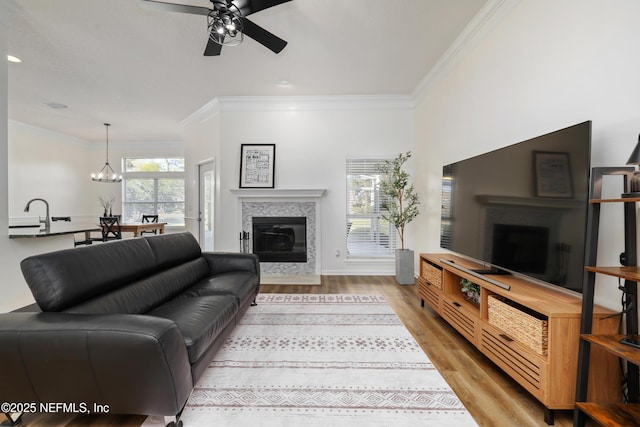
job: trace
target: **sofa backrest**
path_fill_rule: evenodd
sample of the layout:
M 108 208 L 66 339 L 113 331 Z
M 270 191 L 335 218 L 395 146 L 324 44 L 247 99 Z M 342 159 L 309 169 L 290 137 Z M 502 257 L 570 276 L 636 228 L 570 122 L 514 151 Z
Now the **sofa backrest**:
M 74 306 L 86 304 L 93 299 L 102 300 L 97 306 L 104 307 L 111 295 L 122 295 L 122 289 L 136 284 L 167 269 L 200 257 L 200 248 L 194 237 L 189 233 L 177 233 L 141 238 L 127 239 L 78 248 L 62 250 L 28 257 L 21 262 L 22 272 L 39 307 L 44 311 L 62 311 Z M 143 294 L 134 291 L 129 294 L 141 299 L 140 304 L 129 304 L 120 307 L 125 312 L 139 312 L 143 306 L 153 305 L 173 296 L 181 290 L 174 285 L 162 287 L 162 280 L 158 280 L 159 286 L 155 288 L 153 293 Z M 179 287 L 188 287 L 191 283 L 181 282 Z
M 157 235 L 149 237 L 145 237 L 155 257 L 157 269 L 158 268 L 163 270 L 196 258 L 201 257 L 201 249 L 198 242 L 191 233 L 180 233 Z
M 133 282 L 63 310 L 68 313 L 81 314 L 112 314 L 116 313 L 137 314 L 144 314 L 178 295 L 185 289 L 196 283 L 209 274 L 208 264 L 204 258 L 200 257 L 171 268 Z

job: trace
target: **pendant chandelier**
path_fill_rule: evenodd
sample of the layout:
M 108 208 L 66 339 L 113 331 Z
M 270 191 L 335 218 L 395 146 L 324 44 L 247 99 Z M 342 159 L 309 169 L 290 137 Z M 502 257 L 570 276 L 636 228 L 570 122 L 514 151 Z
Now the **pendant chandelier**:
M 108 146 L 108 129 L 110 125 L 109 123 L 104 123 L 106 130 L 106 161 L 99 173 L 91 175 L 92 180 L 98 182 L 113 183 L 122 182 L 122 175 L 117 175 L 109 163 Z

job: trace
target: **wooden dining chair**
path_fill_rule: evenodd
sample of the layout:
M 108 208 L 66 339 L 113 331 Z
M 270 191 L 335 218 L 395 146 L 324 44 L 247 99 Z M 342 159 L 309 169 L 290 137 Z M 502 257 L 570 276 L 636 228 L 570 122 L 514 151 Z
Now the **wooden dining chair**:
M 102 231 L 102 241 L 105 242 L 111 240 L 118 240 L 122 239 L 122 235 L 119 224 L 119 218 L 115 216 L 111 217 L 100 217 L 100 224 Z
M 148 214 L 150 215 L 144 215 L 143 213 L 142 219 L 142 223 L 158 223 L 158 215 L 154 215 Z M 141 231 L 140 233 L 141 235 L 145 233 L 152 234 L 157 234 L 157 230 L 150 230 L 146 231 Z

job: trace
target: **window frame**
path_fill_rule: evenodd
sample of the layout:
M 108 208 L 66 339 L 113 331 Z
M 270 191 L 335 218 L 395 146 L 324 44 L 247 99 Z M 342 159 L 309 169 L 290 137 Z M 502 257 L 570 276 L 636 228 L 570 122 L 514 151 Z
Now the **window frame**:
M 157 214 L 162 215 L 157 208 L 164 204 L 182 204 L 182 222 L 178 223 L 168 223 L 167 227 L 185 227 L 186 203 L 186 175 L 185 171 L 126 171 L 126 164 L 127 160 L 140 159 L 181 159 L 184 163 L 184 157 L 178 156 L 145 156 L 141 157 L 124 157 L 122 160 L 123 164 L 122 199 L 123 222 L 130 221 L 136 221 L 136 218 L 128 218 L 129 206 L 153 204 L 153 211 L 148 214 Z M 152 200 L 138 201 L 131 201 L 127 200 L 127 186 L 130 181 L 148 179 L 153 180 L 153 196 Z M 180 201 L 158 201 L 159 181 L 164 179 L 177 179 L 182 181 L 183 189 L 183 199 Z M 162 216 L 159 221 L 163 221 Z
M 395 257 L 395 252 L 398 247 L 398 238 L 396 229 L 390 222 L 382 218 L 384 200 L 385 196 L 381 193 L 380 184 L 383 175 L 377 170 L 377 166 L 391 159 L 387 157 L 354 156 L 346 159 L 345 174 L 346 196 L 345 195 L 346 232 L 345 236 L 346 256 L 349 259 L 391 259 Z M 352 193 L 357 188 L 372 192 L 367 196 L 373 200 L 369 206 L 371 212 L 359 214 L 352 211 L 353 203 L 355 199 Z M 353 177 L 358 175 L 366 179 L 369 174 L 373 185 L 366 187 L 352 187 Z M 370 226 L 360 227 L 361 238 L 354 236 L 353 232 L 358 229 L 353 228 L 354 219 L 370 221 Z

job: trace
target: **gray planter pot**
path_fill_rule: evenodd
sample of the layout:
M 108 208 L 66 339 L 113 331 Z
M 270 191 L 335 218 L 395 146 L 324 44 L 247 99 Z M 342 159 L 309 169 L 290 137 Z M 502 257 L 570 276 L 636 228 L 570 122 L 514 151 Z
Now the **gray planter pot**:
M 414 251 L 409 249 L 396 249 L 396 263 L 395 267 L 396 275 L 396 280 L 398 284 L 403 285 L 411 285 L 415 284 L 414 269 Z

